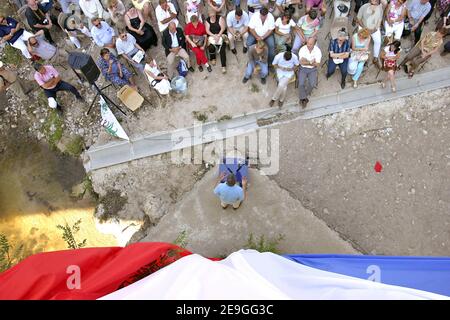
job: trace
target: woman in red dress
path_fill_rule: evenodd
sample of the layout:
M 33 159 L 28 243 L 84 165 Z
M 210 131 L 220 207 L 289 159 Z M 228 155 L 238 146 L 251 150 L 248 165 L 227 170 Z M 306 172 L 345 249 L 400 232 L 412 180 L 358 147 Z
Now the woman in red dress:
M 203 70 L 203 65 L 205 65 L 210 73 L 212 69 L 208 62 L 205 52 L 205 50 L 207 39 L 205 26 L 200 22 L 198 21 L 198 17 L 195 15 L 193 15 L 190 20 L 191 22 L 186 25 L 184 30 L 189 47 L 195 54 L 198 67 L 200 72 L 204 71 Z

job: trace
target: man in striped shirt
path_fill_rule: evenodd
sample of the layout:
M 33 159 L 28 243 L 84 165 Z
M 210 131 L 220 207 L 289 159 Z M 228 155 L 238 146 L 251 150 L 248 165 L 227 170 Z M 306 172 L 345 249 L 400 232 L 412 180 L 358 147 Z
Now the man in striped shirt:
M 336 39 L 330 39 L 329 52 L 328 66 L 327 73 L 327 80 L 335 71 L 337 66 L 339 67 L 341 74 L 341 88 L 344 89 L 345 87 L 345 82 L 347 74 L 347 70 L 348 62 L 350 54 L 350 44 L 346 34 L 345 30 L 340 30 Z

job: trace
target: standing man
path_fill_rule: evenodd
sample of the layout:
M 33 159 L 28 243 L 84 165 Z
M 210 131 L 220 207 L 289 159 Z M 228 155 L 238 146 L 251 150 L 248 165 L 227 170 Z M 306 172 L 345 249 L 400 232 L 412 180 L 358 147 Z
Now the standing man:
M 411 32 L 414 32 L 414 45 L 420 40 L 423 28 L 424 20 L 427 15 L 431 10 L 431 5 L 428 0 L 411 0 L 407 5 L 407 11 L 408 15 L 409 23 L 411 27 Z
M 57 22 L 56 18 L 52 17 L 48 11 L 36 0 L 27 0 L 27 8 L 25 14 L 28 24 L 32 28 L 33 32 L 37 33 L 38 31 L 43 30 L 46 39 L 52 44 L 55 44 L 51 36 L 50 31 L 54 23 L 57 27 Z
M 155 10 L 156 18 L 158 22 L 159 31 L 162 33 L 168 27 L 169 23 L 173 21 L 174 22 L 176 26 L 178 26 L 177 13 L 176 9 L 172 3 L 168 3 L 167 0 L 159 0 L 159 4 L 156 8 Z
M 234 174 L 230 173 L 227 177 L 226 182 L 222 183 L 221 182 L 225 177 L 225 173 L 221 173 L 218 183 L 214 190 L 214 194 L 220 198 L 222 208 L 225 209 L 230 205 L 232 205 L 234 210 L 236 210 L 240 207 L 241 203 L 246 197 L 246 193 L 247 181 L 246 177 L 243 177 L 242 182 L 242 188 L 236 183 L 236 179 Z
M 228 31 L 229 45 L 231 50 L 233 54 L 237 54 L 235 47 L 235 40 L 243 40 L 243 54 L 247 53 L 247 46 L 248 30 L 249 18 L 248 13 L 244 11 L 239 7 L 234 10 L 229 12 L 226 18 L 227 27 Z
M 299 61 L 297 56 L 290 51 L 286 51 L 280 53 L 276 55 L 273 61 L 273 65 L 276 70 L 278 83 L 277 89 L 274 94 L 269 104 L 271 108 L 278 99 L 278 105 L 281 109 L 286 95 L 287 87 L 291 79 L 295 76 L 295 72 L 299 65 Z
M 58 72 L 55 68 L 50 65 L 44 65 L 38 62 L 34 62 L 33 67 L 35 70 L 34 78 L 39 85 L 44 91 L 45 94 L 49 101 L 54 101 L 50 98 L 56 99 L 57 92 L 62 91 L 69 91 L 76 96 L 77 101 L 84 101 L 84 100 L 76 88 L 70 84 L 62 80 Z M 59 111 L 62 111 L 59 103 L 56 107 Z
M 275 42 L 273 34 L 275 27 L 275 23 L 273 15 L 269 13 L 267 8 L 263 7 L 260 11 L 253 14 L 251 18 L 248 26 L 249 30 L 249 35 L 247 41 L 247 45 L 248 47 L 254 44 L 258 41 L 261 40 L 265 42 L 268 48 L 268 61 L 271 66 L 274 58 L 275 52 Z
M 300 103 L 303 109 L 306 107 L 309 101 L 308 97 L 311 93 L 313 89 L 317 84 L 317 80 L 318 74 L 317 69 L 320 63 L 322 56 L 321 50 L 316 46 L 316 38 L 308 38 L 306 45 L 301 48 L 299 52 L 300 67 L 298 73 L 299 89 L 299 93 Z
M 260 40 L 256 44 L 251 46 L 248 52 L 248 59 L 249 59 L 245 75 L 242 81 L 245 84 L 251 77 L 254 71 L 255 66 L 259 64 L 260 70 L 261 84 L 266 84 L 266 78 L 269 72 L 268 69 L 268 50 L 265 42 Z
M 177 28 L 176 24 L 172 21 L 162 35 L 162 43 L 165 49 L 165 53 L 167 58 L 168 71 L 168 75 L 169 79 L 173 79 L 174 71 L 176 66 L 175 63 L 176 57 L 179 57 L 185 61 L 187 65 L 190 72 L 195 72 L 191 65 L 189 56 L 186 50 L 186 39 L 183 31 L 181 28 Z

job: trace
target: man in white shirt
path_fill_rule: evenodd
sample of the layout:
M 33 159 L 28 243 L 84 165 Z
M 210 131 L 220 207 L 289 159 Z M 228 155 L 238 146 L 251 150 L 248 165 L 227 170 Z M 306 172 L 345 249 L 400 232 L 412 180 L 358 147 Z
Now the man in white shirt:
M 155 10 L 156 18 L 158 22 L 159 31 L 162 33 L 168 26 L 170 22 L 174 21 L 173 22 L 178 26 L 177 13 L 176 9 L 172 3 L 168 3 L 167 0 L 159 0 L 159 4 Z
M 306 107 L 309 101 L 308 97 L 311 93 L 313 89 L 317 84 L 317 79 L 318 75 L 317 68 L 320 64 L 322 56 L 321 50 L 316 46 L 316 38 L 312 37 L 307 40 L 306 44 L 299 50 L 299 54 L 300 66 L 298 73 L 299 90 L 300 104 L 302 105 L 302 109 Z M 308 80 L 306 84 L 306 80 Z
M 243 53 L 245 54 L 247 51 L 248 26 L 249 22 L 249 17 L 247 13 L 238 7 L 237 9 L 229 12 L 226 18 L 227 27 L 228 31 L 228 35 L 230 48 L 233 54 L 236 54 L 237 52 L 235 48 L 235 41 L 238 39 L 242 39 L 243 43 Z
M 91 34 L 93 38 L 95 43 L 100 47 L 105 47 L 107 48 L 116 55 L 117 53 L 115 48 L 116 36 L 115 32 L 109 24 L 103 21 L 98 18 L 94 18 L 90 20 L 92 21 L 93 26 L 91 30 Z
M 266 44 L 269 51 L 268 55 L 269 59 L 268 61 L 270 66 L 274 58 L 275 52 L 275 43 L 273 34 L 275 27 L 275 23 L 273 15 L 269 13 L 267 8 L 263 7 L 260 11 L 255 13 L 251 18 L 248 26 L 249 30 L 249 33 L 247 41 L 247 47 L 248 47 L 254 44 L 259 40 L 263 40 Z
M 126 59 L 136 68 L 141 72 L 144 72 L 145 64 L 145 50 L 137 44 L 135 37 L 127 32 L 126 29 L 119 29 L 118 33 L 119 35 L 116 41 L 116 47 L 118 55 L 123 55 L 125 59 Z M 133 58 L 140 50 L 142 54 L 142 58 L 139 62 L 133 59 Z
M 280 53 L 276 55 L 273 61 L 273 65 L 276 70 L 277 77 L 278 83 L 277 89 L 272 98 L 269 104 L 271 108 L 278 99 L 278 106 L 281 108 L 284 102 L 288 85 L 290 80 L 295 76 L 295 72 L 299 65 L 299 61 L 297 56 L 290 51 L 286 51 Z
M 92 26 L 91 20 L 96 17 L 97 17 L 104 20 L 108 22 L 110 22 L 110 16 L 108 12 L 104 10 L 103 6 L 101 5 L 100 0 L 79 0 L 79 6 L 81 9 L 84 15 L 87 17 L 89 25 L 89 30 L 90 28 L 91 30 Z

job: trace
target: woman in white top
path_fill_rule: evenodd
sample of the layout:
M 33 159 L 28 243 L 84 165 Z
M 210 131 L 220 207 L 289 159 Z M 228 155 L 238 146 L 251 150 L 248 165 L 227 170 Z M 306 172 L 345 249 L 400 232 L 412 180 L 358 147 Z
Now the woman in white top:
M 168 95 L 171 89 L 171 86 L 167 76 L 160 71 L 156 62 L 152 57 L 148 56 L 146 59 L 146 62 L 144 70 L 145 75 L 146 75 L 150 85 L 152 87 L 156 90 L 162 95 Z
M 390 38 L 393 34 L 395 40 L 400 40 L 403 32 L 404 26 L 404 20 L 406 16 L 407 12 L 406 5 L 406 0 L 392 0 L 389 4 L 385 12 L 385 20 L 384 25 L 386 33 L 386 37 Z
M 274 34 L 276 49 L 277 52 L 280 52 L 288 50 L 288 45 L 291 46 L 292 40 L 291 31 L 296 27 L 296 23 L 291 19 L 291 15 L 289 13 L 285 12 L 282 16 L 277 19 L 275 23 L 275 29 Z
M 395 77 L 395 73 L 397 69 L 397 62 L 400 58 L 401 44 L 399 40 L 395 40 L 395 41 L 384 47 L 384 48 L 381 52 L 381 58 L 383 62 L 383 70 L 386 71 L 386 77 L 381 83 L 382 88 L 385 88 L 387 82 L 389 81 L 391 84 L 391 88 L 392 92 L 396 91 Z
M 83 13 L 87 18 L 88 20 L 89 30 L 93 29 L 92 28 L 92 24 L 91 19 L 97 17 L 104 20 L 105 21 L 109 24 L 110 24 L 110 16 L 108 12 L 104 10 L 102 5 L 99 0 L 79 0 L 79 5 Z
M 122 28 L 125 26 L 125 22 L 124 17 L 126 10 L 124 5 L 122 1 L 120 0 L 107 0 L 107 9 L 111 17 L 111 19 L 118 28 Z
M 186 0 L 185 4 L 186 10 L 186 17 L 185 15 L 186 20 L 186 24 L 190 23 L 190 19 L 193 15 L 197 16 L 200 22 L 202 22 L 202 16 L 201 12 L 203 11 L 203 6 L 201 0 Z

